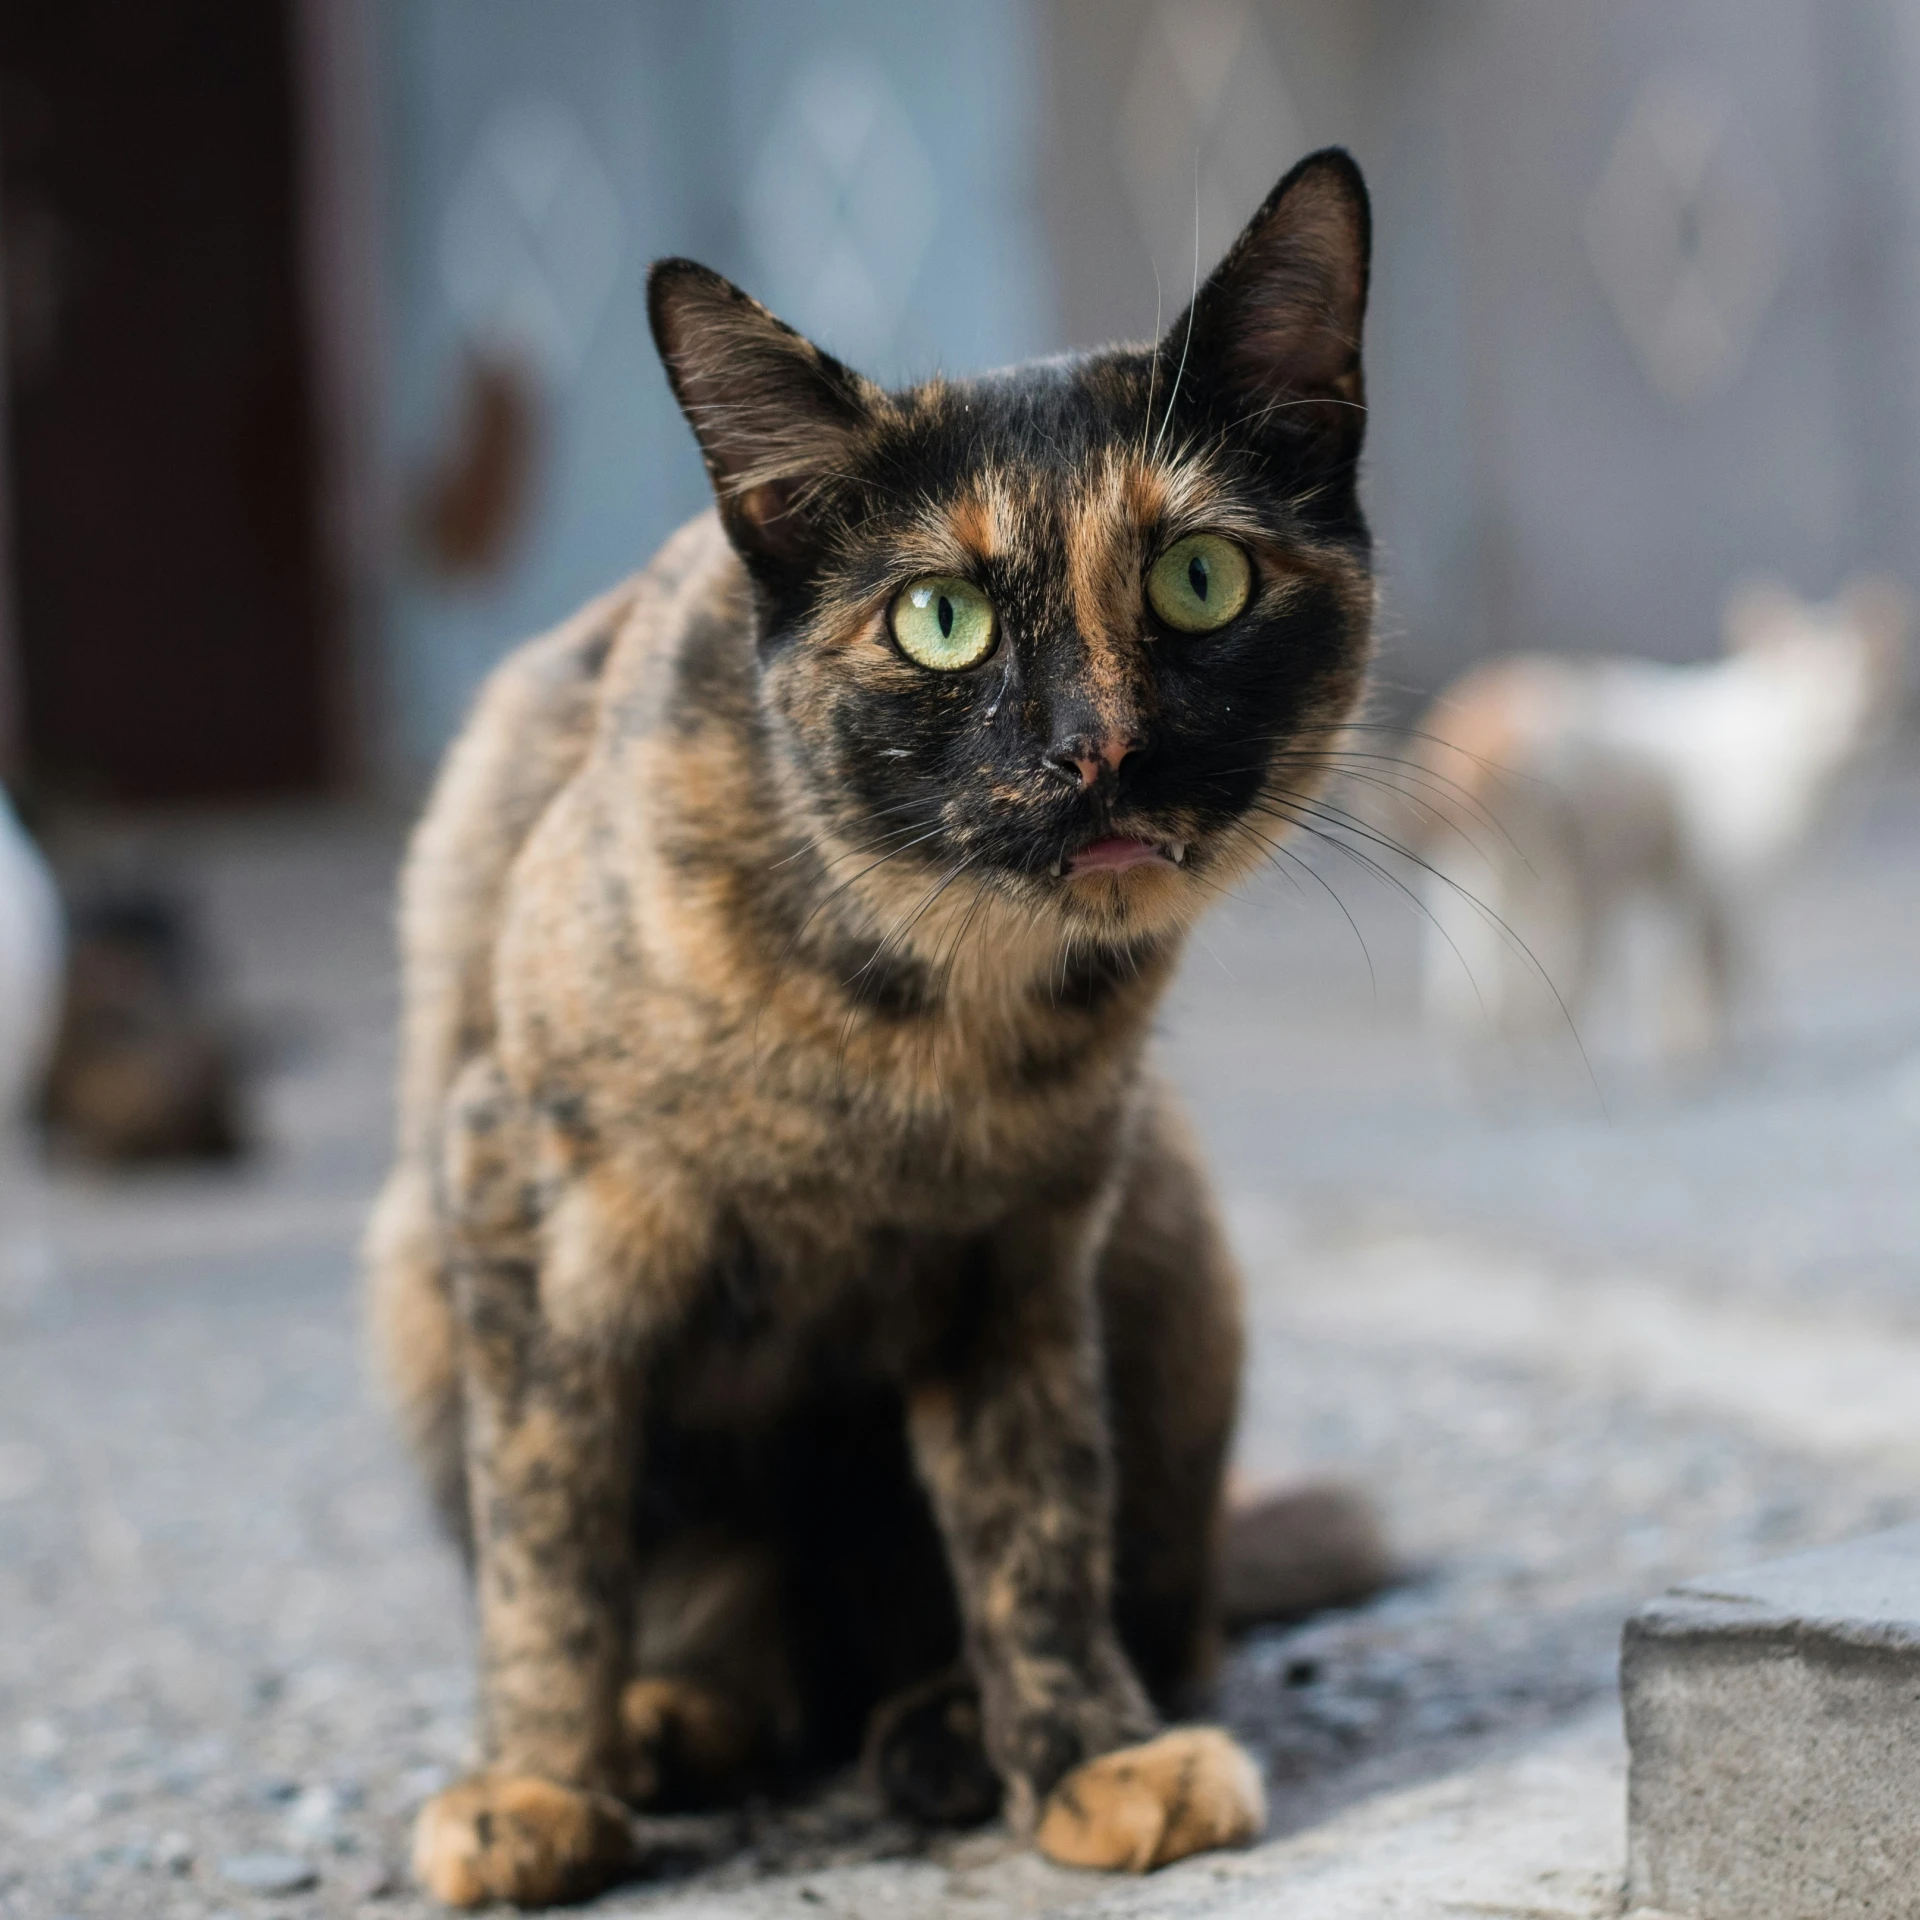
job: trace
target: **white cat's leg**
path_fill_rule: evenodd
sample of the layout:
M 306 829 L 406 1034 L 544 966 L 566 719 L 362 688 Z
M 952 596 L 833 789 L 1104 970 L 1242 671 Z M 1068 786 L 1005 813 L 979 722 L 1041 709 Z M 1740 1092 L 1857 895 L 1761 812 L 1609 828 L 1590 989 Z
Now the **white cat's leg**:
M 1661 1048 L 1669 1064 L 1682 1067 L 1708 1065 L 1726 1060 L 1734 1045 L 1740 993 L 1739 914 L 1734 904 L 1709 885 L 1690 880 L 1674 899 L 1674 949 L 1665 980 L 1660 1013 Z
M 1452 857 L 1438 848 L 1428 854 L 1430 871 L 1423 875 L 1421 898 L 1424 914 L 1420 985 L 1422 1010 L 1431 1029 L 1459 1045 L 1480 1045 L 1504 1031 L 1511 986 L 1501 923 L 1509 920 L 1511 906 L 1499 867 L 1484 860 Z

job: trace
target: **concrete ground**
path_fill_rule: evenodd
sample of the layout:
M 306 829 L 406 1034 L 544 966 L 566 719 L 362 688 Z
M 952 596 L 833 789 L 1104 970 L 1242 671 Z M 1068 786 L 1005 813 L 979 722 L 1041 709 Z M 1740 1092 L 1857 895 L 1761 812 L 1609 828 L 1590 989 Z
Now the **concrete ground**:
M 875 1820 L 851 1782 L 802 1807 L 658 1824 L 660 1873 L 600 1910 L 703 1915 L 1180 1914 L 1596 1916 L 1618 1911 L 1624 1853 L 1614 1662 L 1623 1613 L 1674 1579 L 1920 1515 L 1920 1190 L 1907 1171 L 1920 1139 L 1920 759 L 1875 775 L 1767 915 L 1767 988 L 1749 1055 L 1722 1077 L 1672 1089 L 1608 1064 L 1544 1091 L 1488 1090 L 1426 1043 L 1412 1019 L 1414 915 L 1334 854 L 1317 861 L 1355 925 L 1313 885 L 1262 884 L 1210 922 L 1166 1021 L 1165 1051 L 1210 1141 L 1250 1280 L 1255 1346 L 1241 1454 L 1255 1472 L 1339 1471 L 1377 1494 L 1412 1577 L 1373 1605 L 1240 1645 L 1222 1680 L 1220 1710 L 1267 1758 L 1274 1818 L 1264 1846 L 1127 1884 L 1050 1869 L 992 1833 L 932 1839 Z M 40 1212 L 53 1276 L 0 1294 L 0 1916 L 424 1913 L 402 1876 L 409 1813 L 462 1762 L 471 1701 L 465 1600 L 364 1385 L 353 1309 L 353 1238 L 384 1157 L 393 992 L 386 927 L 397 824 L 379 817 L 290 815 L 168 825 L 81 844 L 188 880 L 269 1063 L 259 1087 L 260 1156 L 232 1174 L 56 1178 Z

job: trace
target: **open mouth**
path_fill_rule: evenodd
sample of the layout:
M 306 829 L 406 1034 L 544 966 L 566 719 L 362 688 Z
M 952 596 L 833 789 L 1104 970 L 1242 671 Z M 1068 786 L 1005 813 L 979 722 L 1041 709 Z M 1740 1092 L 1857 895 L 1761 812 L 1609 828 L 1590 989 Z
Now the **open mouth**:
M 1185 862 L 1187 849 L 1184 842 L 1151 840 L 1134 836 L 1115 835 L 1104 837 L 1063 856 L 1054 869 L 1055 873 L 1072 877 L 1092 873 L 1120 874 L 1146 865 L 1179 866 Z

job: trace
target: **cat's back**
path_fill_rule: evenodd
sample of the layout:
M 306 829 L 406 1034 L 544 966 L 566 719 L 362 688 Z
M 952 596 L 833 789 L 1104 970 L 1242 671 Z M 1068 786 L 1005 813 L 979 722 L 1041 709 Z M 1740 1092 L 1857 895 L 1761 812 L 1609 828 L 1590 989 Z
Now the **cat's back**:
M 1575 777 L 1580 769 L 1617 761 L 1631 763 L 1651 777 L 1671 774 L 1671 760 L 1728 706 L 1734 690 L 1726 661 L 1680 665 L 1632 656 L 1565 656 L 1541 653 L 1504 656 L 1478 665 L 1441 690 L 1423 723 L 1422 738 L 1429 759 L 1447 762 L 1442 770 L 1478 790 L 1507 784 L 1509 775 L 1552 781 Z
M 1412 744 L 1415 763 L 1471 807 L 1494 804 L 1517 772 L 1530 772 L 1562 743 L 1581 709 L 1587 681 L 1581 664 L 1544 653 L 1503 656 L 1474 666 L 1439 691 L 1423 717 Z
M 409 848 L 401 882 L 399 920 L 404 1002 L 400 1098 L 403 1147 L 426 1147 L 437 1132 L 441 1099 L 463 1061 L 488 1045 L 493 1031 L 492 978 L 496 938 L 514 864 L 539 823 L 587 761 L 611 684 L 631 677 L 634 659 L 672 649 L 678 592 L 690 576 L 712 568 L 721 539 L 711 512 L 682 527 L 644 570 L 584 606 L 562 624 L 516 649 L 489 676 L 445 760 Z M 617 653 L 626 664 L 624 672 L 609 671 Z

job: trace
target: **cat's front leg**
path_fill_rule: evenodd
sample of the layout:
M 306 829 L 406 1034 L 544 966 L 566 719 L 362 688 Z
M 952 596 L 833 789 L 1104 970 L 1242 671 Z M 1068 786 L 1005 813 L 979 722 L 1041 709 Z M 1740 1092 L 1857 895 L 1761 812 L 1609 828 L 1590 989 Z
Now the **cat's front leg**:
M 480 1656 L 481 1772 L 435 1798 L 422 1813 L 415 1835 L 415 1869 L 430 1891 L 458 1906 L 505 1900 L 536 1905 L 581 1897 L 620 1875 L 633 1853 L 618 1796 L 625 1783 L 618 1705 L 627 1676 L 635 1584 L 630 1523 L 634 1415 L 595 1358 L 554 1337 L 539 1315 L 536 1265 L 497 1256 L 468 1261 L 458 1278 Z
M 1100 1211 L 1091 1207 L 1018 1218 L 995 1238 L 985 1302 L 964 1343 L 910 1397 L 914 1452 L 946 1542 L 981 1700 L 987 1752 L 1006 1786 L 1008 1819 L 1054 1858 L 1073 1865 L 1144 1870 L 1208 1848 L 1246 1843 L 1265 1823 L 1260 1771 L 1228 1735 L 1212 1727 L 1163 1731 L 1119 1640 L 1112 1616 L 1112 1477 L 1091 1269 Z
M 640 1429 L 638 1348 L 663 1287 L 644 1259 L 632 1259 L 590 1173 L 553 1178 L 552 1157 L 491 1069 L 472 1070 L 452 1102 L 444 1183 L 455 1251 L 454 1284 L 479 1633 L 482 1770 L 431 1800 L 415 1828 L 415 1871 L 430 1891 L 458 1906 L 505 1900 L 531 1906 L 581 1898 L 622 1875 L 634 1862 L 622 1798 L 633 1786 L 620 1700 L 629 1676 L 636 1590 L 632 1518 Z

